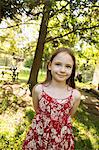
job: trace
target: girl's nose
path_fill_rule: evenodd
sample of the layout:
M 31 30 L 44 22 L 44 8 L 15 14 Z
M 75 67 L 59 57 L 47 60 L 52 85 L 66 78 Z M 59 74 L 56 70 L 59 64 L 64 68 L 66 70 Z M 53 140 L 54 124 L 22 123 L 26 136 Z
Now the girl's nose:
M 66 68 L 64 66 L 62 67 L 61 68 L 61 72 L 66 72 Z

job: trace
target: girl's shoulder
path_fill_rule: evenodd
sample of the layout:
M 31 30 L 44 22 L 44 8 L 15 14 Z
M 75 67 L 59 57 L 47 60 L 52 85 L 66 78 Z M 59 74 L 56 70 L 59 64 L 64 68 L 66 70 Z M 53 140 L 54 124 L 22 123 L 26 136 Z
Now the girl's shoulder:
M 79 90 L 77 89 L 73 89 L 73 91 L 72 95 L 74 99 L 74 101 L 77 101 L 81 99 L 81 94 Z
M 42 84 L 36 84 L 33 88 L 32 92 L 33 92 L 39 95 L 40 94 L 42 93 Z

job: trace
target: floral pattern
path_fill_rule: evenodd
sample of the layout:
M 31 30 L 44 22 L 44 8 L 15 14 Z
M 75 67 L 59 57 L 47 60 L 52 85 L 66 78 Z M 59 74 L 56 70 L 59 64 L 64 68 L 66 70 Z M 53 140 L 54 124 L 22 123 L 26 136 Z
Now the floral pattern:
M 43 90 L 41 98 L 39 101 L 39 108 L 37 113 L 34 118 L 32 122 L 31 127 L 27 135 L 22 148 L 24 150 L 74 150 L 74 139 L 72 131 L 71 118 L 70 114 L 69 113 L 72 107 L 72 94 L 67 98 L 63 100 L 57 100 L 51 97 L 46 93 Z

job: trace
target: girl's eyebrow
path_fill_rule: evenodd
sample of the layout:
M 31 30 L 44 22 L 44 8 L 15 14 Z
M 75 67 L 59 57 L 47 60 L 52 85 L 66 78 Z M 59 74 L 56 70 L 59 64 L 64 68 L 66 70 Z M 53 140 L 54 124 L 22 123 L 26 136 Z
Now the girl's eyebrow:
M 62 62 L 58 60 L 59 61 L 55 61 L 55 63 L 62 63 Z M 72 64 L 66 64 L 64 65 L 72 66 Z
M 63 62 L 58 61 L 55 61 L 55 63 L 61 63 Z
M 72 66 L 72 64 L 65 64 L 68 66 Z
M 55 63 L 62 63 L 62 61 L 56 60 Z

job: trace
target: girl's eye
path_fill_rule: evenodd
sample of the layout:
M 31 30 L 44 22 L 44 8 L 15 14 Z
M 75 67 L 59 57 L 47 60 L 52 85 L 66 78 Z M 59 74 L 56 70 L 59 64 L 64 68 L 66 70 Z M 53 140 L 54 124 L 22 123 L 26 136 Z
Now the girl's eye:
M 71 68 L 71 66 L 66 66 L 67 68 Z
M 56 63 L 57 67 L 58 66 L 62 65 L 60 63 Z

